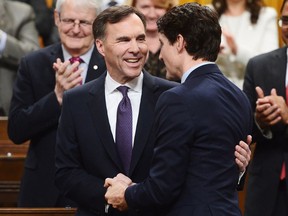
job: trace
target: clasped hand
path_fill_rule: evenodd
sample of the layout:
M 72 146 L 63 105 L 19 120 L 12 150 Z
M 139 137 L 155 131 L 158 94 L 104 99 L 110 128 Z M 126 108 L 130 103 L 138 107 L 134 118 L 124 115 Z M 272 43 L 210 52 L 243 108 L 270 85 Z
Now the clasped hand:
M 105 193 L 105 198 L 108 204 L 111 205 L 112 205 L 113 208 L 117 208 L 118 210 L 123 211 L 128 209 L 128 207 L 127 203 L 125 199 L 125 192 L 128 186 L 132 185 L 133 184 L 131 179 L 124 175 L 120 173 L 116 177 L 112 178 L 106 178 L 104 186 L 105 187 L 107 188 L 106 195 Z
M 256 87 L 256 91 L 258 98 L 258 99 L 256 103 L 255 113 L 255 117 L 258 124 L 262 129 L 276 124 L 281 121 L 285 124 L 288 124 L 288 110 L 285 99 L 277 94 L 276 89 L 272 89 L 270 95 L 264 97 L 264 93 L 262 89 L 258 86 Z

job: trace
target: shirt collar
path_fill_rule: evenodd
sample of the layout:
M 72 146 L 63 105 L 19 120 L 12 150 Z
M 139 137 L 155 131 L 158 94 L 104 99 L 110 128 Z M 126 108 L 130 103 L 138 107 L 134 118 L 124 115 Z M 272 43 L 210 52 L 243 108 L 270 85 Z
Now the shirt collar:
M 191 75 L 189 74 L 193 72 L 193 71 L 201 66 L 209 64 L 215 64 L 215 62 L 205 62 L 198 64 L 190 68 L 183 74 L 181 79 L 181 83 L 184 83 L 189 75 Z
M 91 58 L 94 47 L 95 46 L 91 46 L 91 47 L 85 54 L 81 55 L 80 56 L 83 61 L 87 64 L 89 64 L 89 62 Z M 66 61 L 70 59 L 72 57 L 64 47 L 63 44 L 62 46 L 64 61 Z
M 138 93 L 142 92 L 143 80 L 143 76 L 144 78 L 143 72 L 141 72 L 140 75 L 129 82 L 124 84 L 126 86 L 133 91 L 138 92 Z M 106 77 L 105 82 L 105 86 L 106 90 L 109 94 L 116 90 L 119 86 L 124 85 L 117 82 L 110 76 L 109 72 L 108 71 Z

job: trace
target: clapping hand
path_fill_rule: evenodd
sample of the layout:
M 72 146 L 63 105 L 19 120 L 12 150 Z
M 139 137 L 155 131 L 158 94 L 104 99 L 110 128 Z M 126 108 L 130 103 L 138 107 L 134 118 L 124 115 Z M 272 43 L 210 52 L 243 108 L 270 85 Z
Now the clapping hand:
M 81 68 L 76 69 L 79 65 L 79 62 L 76 62 L 71 65 L 69 61 L 61 62 L 62 61 L 58 58 L 54 64 L 53 62 L 53 68 L 55 72 L 55 78 L 56 82 L 54 90 L 55 93 L 58 101 L 60 105 L 62 104 L 62 100 L 64 91 L 65 91 L 79 85 L 82 81 L 81 72 L 84 70 Z
M 262 129 L 269 127 L 276 124 L 281 121 L 286 122 L 288 118 L 287 116 L 288 114 L 287 107 L 284 99 L 282 96 L 278 96 L 276 90 L 274 89 L 271 90 L 271 95 L 265 96 L 263 90 L 258 86 L 257 85 L 256 90 L 258 97 L 258 99 L 256 103 L 255 113 L 255 117 L 258 124 Z

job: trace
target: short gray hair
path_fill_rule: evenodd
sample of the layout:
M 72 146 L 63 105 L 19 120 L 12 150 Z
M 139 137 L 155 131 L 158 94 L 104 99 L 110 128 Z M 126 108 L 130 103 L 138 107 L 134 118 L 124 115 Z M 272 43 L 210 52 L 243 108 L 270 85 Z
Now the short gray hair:
M 101 0 L 71 0 L 69 1 L 74 1 L 74 3 L 80 7 L 86 7 L 95 8 L 96 14 L 97 16 L 101 11 L 101 6 L 103 3 L 103 1 Z M 61 11 L 61 9 L 62 5 L 68 0 L 57 0 L 55 8 L 56 11 L 60 13 Z

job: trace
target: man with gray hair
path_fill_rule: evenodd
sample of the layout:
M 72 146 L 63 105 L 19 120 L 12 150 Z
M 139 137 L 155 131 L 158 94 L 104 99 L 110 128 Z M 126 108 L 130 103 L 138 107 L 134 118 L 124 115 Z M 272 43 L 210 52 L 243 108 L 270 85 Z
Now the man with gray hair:
M 58 29 L 61 42 L 39 50 L 28 55 L 21 60 L 13 93 L 8 124 L 8 133 L 11 140 L 17 144 L 30 140 L 29 148 L 25 164 L 24 174 L 22 178 L 18 203 L 18 207 L 56 207 L 73 206 L 73 203 L 64 198 L 59 192 L 54 184 L 54 159 L 55 155 L 54 151 L 56 140 L 56 133 L 58 125 L 58 120 L 61 112 L 63 92 L 97 78 L 106 70 L 105 63 L 95 47 L 92 31 L 92 24 L 98 13 L 101 3 L 99 0 L 58 0 L 54 14 L 55 23 Z

